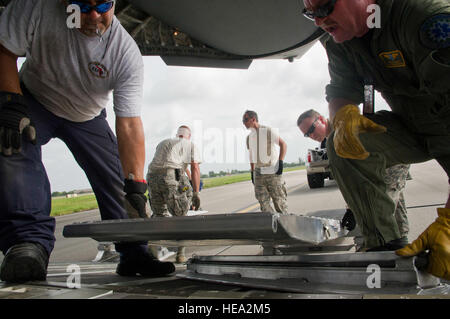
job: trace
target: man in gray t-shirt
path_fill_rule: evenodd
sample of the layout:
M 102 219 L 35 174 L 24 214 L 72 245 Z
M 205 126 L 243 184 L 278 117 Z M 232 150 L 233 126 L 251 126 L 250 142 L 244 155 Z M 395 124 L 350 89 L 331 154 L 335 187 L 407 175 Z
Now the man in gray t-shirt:
M 192 204 L 195 210 L 199 210 L 200 206 L 200 172 L 199 165 L 201 162 L 200 152 L 191 140 L 191 131 L 188 126 L 183 125 L 178 128 L 176 137 L 163 140 L 157 145 L 154 157 L 149 166 L 147 177 L 149 192 L 149 198 L 154 217 L 185 216 Z M 184 247 L 178 247 L 176 262 L 181 263 L 186 260 Z M 184 174 L 189 172 L 188 165 L 190 165 L 190 170 L 189 177 Z
M 259 124 L 257 113 L 248 109 L 243 116 L 243 125 L 252 132 L 247 136 L 246 143 L 249 153 L 251 172 L 251 176 L 255 191 L 255 196 L 260 204 L 261 212 L 269 212 L 288 213 L 286 184 L 282 177 L 283 167 L 283 162 L 287 149 L 287 144 L 277 133 L 275 129 Z M 271 204 L 271 198 L 274 206 L 274 209 Z M 276 146 L 280 146 L 278 151 Z
M 128 219 L 124 204 L 137 210 L 141 216 L 145 214 L 147 184 L 144 178 L 145 146 L 144 132 L 140 114 L 143 79 L 143 63 L 141 54 L 136 44 L 114 15 L 114 1 L 15 0 L 11 2 L 0 15 L 0 115 L 0 202 L 2 206 L 0 213 L 0 249 L 5 255 L 0 272 L 0 280 L 12 282 L 45 279 L 49 257 L 54 245 L 55 219 L 50 217 L 51 197 L 50 185 L 41 158 L 41 147 L 51 139 L 57 137 L 64 141 L 87 176 L 97 199 L 102 219 Z M 146 242 L 130 243 L 116 243 L 116 250 L 122 255 L 116 273 L 126 276 L 140 274 L 146 276 L 164 275 L 175 271 L 173 263 L 161 263 L 148 253 Z M 107 123 L 105 108 L 112 92 L 116 119 L 116 137 Z M 17 69 L 18 56 L 25 56 L 26 60 L 19 73 Z

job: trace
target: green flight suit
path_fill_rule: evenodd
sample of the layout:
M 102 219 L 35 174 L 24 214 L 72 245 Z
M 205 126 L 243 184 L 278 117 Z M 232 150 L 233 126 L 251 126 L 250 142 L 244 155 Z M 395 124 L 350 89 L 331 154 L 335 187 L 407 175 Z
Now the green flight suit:
M 329 35 L 321 39 L 329 58 L 330 83 L 326 88 L 327 101 L 337 98 L 347 98 L 357 105 L 363 102 L 364 84 L 372 83 L 391 107 L 392 112 L 382 111 L 366 116 L 376 122 L 387 127 L 387 132 L 380 134 L 362 133 L 359 138 L 370 155 L 366 160 L 345 159 L 338 156 L 334 149 L 333 138 L 328 139 L 327 148 L 333 174 L 346 201 L 354 213 L 365 240 L 365 246 L 369 248 L 383 245 L 401 237 L 394 216 L 395 205 L 386 192 L 386 185 L 383 181 L 386 168 L 398 164 L 411 164 L 436 159 L 450 177 L 450 2 L 446 0 L 378 0 L 377 4 L 381 9 L 381 28 L 375 28 L 361 38 L 356 38 L 337 45 Z

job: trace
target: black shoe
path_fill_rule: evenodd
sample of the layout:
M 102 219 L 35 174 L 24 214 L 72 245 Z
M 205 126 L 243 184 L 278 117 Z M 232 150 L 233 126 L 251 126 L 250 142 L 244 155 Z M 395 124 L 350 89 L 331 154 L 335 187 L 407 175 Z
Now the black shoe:
M 394 240 L 388 243 L 390 244 L 396 246 L 394 245 L 398 246 L 402 246 L 401 247 L 397 249 L 400 249 L 406 246 L 407 244 L 408 246 L 408 239 L 405 235 L 404 237 L 402 237 L 398 239 Z
M 8 250 L 2 263 L 0 273 L 0 278 L 2 281 L 15 283 L 38 280 L 42 281 L 46 280 L 48 261 L 50 260 L 47 252 L 43 246 L 37 243 L 21 243 L 13 246 Z
M 122 255 L 119 263 L 116 270 L 116 273 L 121 276 L 136 276 L 136 274 L 146 277 L 155 277 L 164 276 L 172 273 L 175 271 L 175 267 L 173 263 L 169 262 L 162 262 L 154 257 L 147 253 L 138 253 L 133 255 L 131 254 L 125 255 L 127 256 Z
M 372 248 L 366 250 L 367 252 L 386 251 L 394 251 L 403 248 L 408 244 L 408 240 L 407 237 L 401 237 L 401 238 L 394 240 L 393 240 L 382 246 L 380 246 Z

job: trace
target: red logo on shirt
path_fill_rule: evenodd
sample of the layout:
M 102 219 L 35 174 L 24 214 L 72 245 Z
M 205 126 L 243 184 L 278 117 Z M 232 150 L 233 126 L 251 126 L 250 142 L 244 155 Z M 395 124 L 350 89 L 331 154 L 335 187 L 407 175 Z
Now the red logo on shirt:
M 88 66 L 89 71 L 95 76 L 100 78 L 104 78 L 108 77 L 109 73 L 105 66 L 98 62 L 90 62 Z

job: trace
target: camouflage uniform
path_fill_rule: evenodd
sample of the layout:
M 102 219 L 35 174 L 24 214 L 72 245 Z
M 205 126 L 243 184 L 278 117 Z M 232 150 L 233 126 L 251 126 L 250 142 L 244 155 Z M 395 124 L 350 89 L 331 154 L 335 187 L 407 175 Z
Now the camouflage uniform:
M 386 173 L 384 179 L 387 186 L 387 193 L 394 202 L 396 206 L 394 214 L 400 233 L 401 237 L 407 237 L 409 230 L 409 225 L 408 221 L 405 201 L 403 191 L 405 187 L 406 183 L 406 179 L 408 175 L 410 166 L 409 164 L 399 164 L 386 169 Z
M 200 154 L 192 142 L 183 138 L 173 138 L 164 140 L 158 144 L 154 157 L 148 168 L 147 178 L 149 189 L 149 200 L 151 208 L 153 212 L 153 217 L 161 217 L 184 216 L 186 215 L 192 203 L 193 191 L 188 178 L 185 173 L 188 164 L 192 162 L 200 163 Z M 177 254 L 177 262 L 182 262 L 185 258 L 185 247 L 179 246 Z
M 257 130 L 253 129 L 247 139 L 247 147 L 250 152 L 250 162 L 255 164 L 254 177 L 255 198 L 260 202 L 260 208 L 262 212 L 272 212 L 276 211 L 280 213 L 288 213 L 286 184 L 281 175 L 275 173 L 278 167 L 278 155 L 276 151 L 275 145 L 279 138 L 277 134 L 271 128 L 261 125 Z M 272 197 L 275 210 L 269 202 Z
M 276 211 L 282 213 L 287 213 L 288 208 L 287 205 L 287 193 L 285 183 L 282 178 L 282 175 L 272 174 L 269 175 L 265 174 L 260 174 L 256 169 L 254 178 L 255 186 L 255 196 L 259 202 L 262 212 L 275 212 L 271 205 L 270 201 L 271 197 Z
M 164 140 L 158 144 L 154 157 L 148 168 L 147 178 L 149 189 L 149 199 L 151 208 L 155 216 L 182 216 L 186 214 L 190 207 L 192 201 L 193 191 L 185 172 L 188 164 L 192 162 L 201 163 L 200 155 L 194 144 L 189 140 L 182 138 L 174 138 Z
M 334 146 L 334 131 L 327 140 L 327 150 L 333 175 L 338 183 L 341 193 L 355 215 L 355 219 L 360 226 L 367 248 L 382 246 L 401 237 L 394 214 L 395 204 L 388 196 L 384 179 L 385 169 L 394 165 L 417 163 L 435 159 L 450 177 L 450 38 L 447 31 L 450 25 L 450 2 L 446 0 L 410 0 L 406 1 L 376 0 L 381 9 L 381 27 L 372 29 L 365 36 L 336 44 L 329 35 L 320 39 L 326 49 L 329 60 L 330 83 L 326 88 L 327 101 L 340 98 L 352 101 L 357 104 L 364 102 L 364 84 L 370 81 L 390 106 L 392 111 L 380 111 L 366 116 L 376 123 L 387 127 L 387 132 L 378 134 L 364 133 L 358 134 L 362 144 L 370 154 L 366 160 L 356 160 L 339 157 L 336 153 Z
M 177 182 L 174 169 L 168 169 L 155 169 L 148 173 L 147 177 L 149 188 L 149 197 L 150 205 L 155 217 L 185 216 L 188 211 L 192 201 L 193 190 L 186 175 L 182 174 Z

